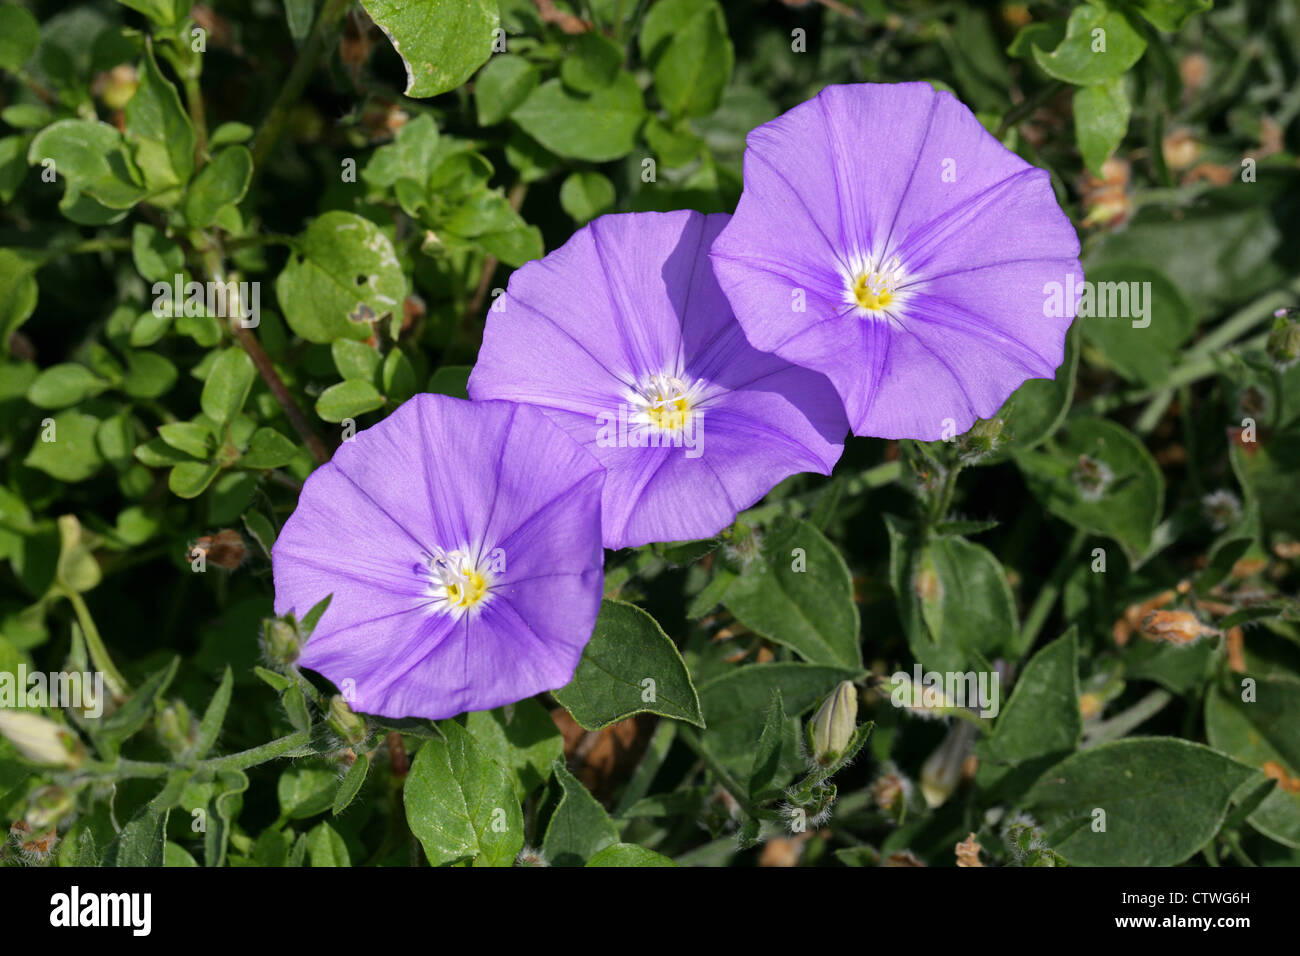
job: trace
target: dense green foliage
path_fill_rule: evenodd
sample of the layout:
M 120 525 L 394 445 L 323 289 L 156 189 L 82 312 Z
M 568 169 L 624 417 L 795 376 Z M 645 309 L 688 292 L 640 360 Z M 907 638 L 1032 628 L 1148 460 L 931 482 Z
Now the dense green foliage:
M 102 672 L 102 717 L 48 700 L 0 704 L 0 818 L 14 825 L 0 863 L 224 865 L 586 864 L 1055 864 L 1300 863 L 1300 344 L 1293 307 L 1300 301 L 1300 10 L 1294 0 L 1114 0 L 971 4 L 909 0 L 654 0 L 293 0 L 190 7 L 179 0 L 5 3 L 0 18 L 0 673 Z M 1145 284 L 1149 321 L 1078 319 L 1057 379 L 1027 382 L 998 416 L 945 443 L 851 439 L 833 478 L 791 478 L 716 539 L 606 553 L 606 604 L 573 684 L 550 695 L 436 724 L 352 715 L 325 680 L 291 665 L 321 608 L 299 620 L 273 618 L 270 549 L 307 476 L 345 438 L 422 390 L 463 396 L 487 312 L 513 268 L 561 245 L 578 226 L 607 211 L 735 209 L 746 132 L 834 83 L 920 80 L 954 91 L 1010 149 L 1051 172 L 1059 200 L 1080 230 L 1089 281 Z M 892 707 L 890 674 L 997 673 L 1005 690 L 996 717 L 938 701 Z M 224 300 L 197 303 L 171 282 L 223 284 Z M 864 150 L 890 148 L 890 129 L 848 130 Z

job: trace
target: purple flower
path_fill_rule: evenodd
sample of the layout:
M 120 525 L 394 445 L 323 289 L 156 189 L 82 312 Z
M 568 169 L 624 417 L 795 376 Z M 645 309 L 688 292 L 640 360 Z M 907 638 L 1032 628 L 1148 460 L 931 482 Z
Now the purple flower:
M 975 419 L 993 417 L 1014 389 L 1028 378 L 1050 378 L 1062 360 L 1072 309 L 1052 308 L 1048 290 L 1081 279 L 1078 236 L 1055 200 L 1048 174 L 1007 151 L 958 100 L 923 83 L 833 86 L 749 134 L 744 161 L 744 190 L 737 211 L 712 248 L 713 269 L 752 345 L 828 375 L 842 399 L 854 434 L 932 440 L 966 431 Z
M 603 583 L 599 504 L 604 475 L 599 463 L 536 410 L 503 402 L 472 403 L 427 393 L 411 399 L 380 423 L 343 444 L 330 462 L 312 474 L 273 549 L 275 612 L 304 614 L 326 595 L 334 595 L 298 661 L 323 674 L 343 690 L 355 710 L 392 717 L 415 716 L 435 719 L 506 704 L 568 683 L 591 634 L 600 603 Z
M 513 272 L 508 290 L 490 310 L 483 342 L 468 388 L 472 399 L 497 398 L 536 404 L 599 459 L 608 471 L 602 505 L 605 546 L 612 548 L 703 537 L 717 533 L 785 477 L 805 470 L 828 474 L 841 453 L 847 426 L 836 392 L 823 376 L 752 348 L 746 340 L 713 276 L 706 253 L 729 217 L 682 211 L 604 216 L 578 231 L 562 248 Z

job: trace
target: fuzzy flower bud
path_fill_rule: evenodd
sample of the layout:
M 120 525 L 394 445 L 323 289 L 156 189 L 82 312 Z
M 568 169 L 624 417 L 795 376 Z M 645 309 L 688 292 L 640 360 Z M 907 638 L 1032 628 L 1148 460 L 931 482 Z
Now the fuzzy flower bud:
M 922 765 L 919 786 L 926 803 L 933 809 L 945 803 L 955 790 L 961 778 L 966 759 L 973 751 L 975 729 L 970 723 L 962 722 L 953 726 L 939 747 Z
M 852 682 L 845 680 L 840 683 L 815 714 L 812 723 L 812 747 L 815 761 L 823 767 L 834 764 L 840 759 L 851 743 L 855 732 L 858 703 L 857 691 Z
M 293 664 L 298 658 L 303 643 L 296 622 L 280 618 L 274 618 L 263 621 L 262 648 L 265 658 L 274 665 L 285 666 Z
M 354 713 L 344 698 L 340 695 L 334 695 L 330 700 L 328 712 L 328 721 L 332 729 L 350 744 L 357 744 L 365 739 L 367 731 L 365 719 Z
M 1279 368 L 1286 368 L 1295 363 L 1300 356 L 1300 323 L 1293 320 L 1288 313 L 1295 310 L 1283 311 L 1279 309 L 1280 313 L 1267 339 L 1266 350 L 1269 357 Z
M 85 757 L 84 747 L 76 736 L 61 725 L 34 713 L 0 709 L 0 734 L 9 740 L 24 757 L 37 763 L 48 765 L 60 765 L 75 769 Z
M 52 785 L 39 788 L 30 794 L 23 820 L 34 830 L 43 831 L 56 826 L 73 809 L 74 801 L 73 794 L 65 788 L 57 785 Z
M 195 739 L 195 729 L 190 711 L 183 701 L 175 700 L 162 709 L 157 715 L 155 726 L 159 739 L 172 754 L 181 754 Z

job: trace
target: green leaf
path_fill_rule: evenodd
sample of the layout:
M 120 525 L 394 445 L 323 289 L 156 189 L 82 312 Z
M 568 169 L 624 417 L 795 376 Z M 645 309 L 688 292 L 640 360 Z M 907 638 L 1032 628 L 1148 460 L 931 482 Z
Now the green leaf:
M 1068 20 L 1066 33 L 1059 46 L 1049 54 L 1034 46 L 1033 57 L 1043 70 L 1055 78 L 1078 85 L 1087 85 L 1121 75 L 1135 64 L 1146 48 L 1146 41 L 1132 25 L 1122 11 L 1088 3 L 1075 7 Z
M 127 354 L 127 369 L 121 384 L 122 390 L 132 397 L 150 399 L 159 397 L 169 391 L 176 382 L 178 375 L 176 368 L 168 359 L 154 352 L 146 351 L 133 351 Z
M 38 22 L 26 9 L 15 4 L 5 3 L 0 6 L 0 68 L 16 71 L 22 67 L 36 51 L 40 41 L 40 31 Z
M 189 8 L 188 0 L 118 0 L 124 5 L 145 14 L 149 19 L 160 26 L 167 27 L 173 26 L 182 21 L 188 12 Z
M 360 752 L 356 757 L 352 765 L 338 787 L 332 806 L 331 811 L 334 816 L 340 815 L 353 801 L 362 788 L 368 773 L 370 765 L 369 755 Z
M 593 854 L 587 861 L 586 867 L 674 867 L 678 865 L 669 858 L 638 845 L 625 843 L 615 843 Z
M 1210 745 L 1249 766 L 1262 768 L 1268 763 L 1276 764 L 1291 779 L 1300 778 L 1300 704 L 1300 682 L 1289 679 L 1270 679 L 1255 677 L 1255 700 L 1243 701 L 1240 684 L 1229 689 L 1216 684 L 1207 694 L 1205 705 L 1206 735 Z M 1300 793 L 1287 791 L 1278 785 L 1246 819 L 1257 831 L 1287 846 L 1300 849 Z
M 106 850 L 103 865 L 118 867 L 160 867 L 164 865 L 167 820 L 171 809 L 175 806 L 192 770 L 173 771 L 163 790 L 126 823 Z
M 339 785 L 339 778 L 333 769 L 307 766 L 293 766 L 282 773 L 276 786 L 281 815 L 285 819 L 301 819 L 315 816 L 330 809 Z
M 543 146 L 562 157 L 600 162 L 617 159 L 628 154 L 636 144 L 636 135 L 645 117 L 642 95 L 634 77 L 629 73 L 621 71 L 613 83 L 591 94 L 580 94 L 568 90 L 558 78 L 540 85 L 513 113 L 511 118 Z
M 385 358 L 381 373 L 381 380 L 384 394 L 391 403 L 400 404 L 412 397 L 417 392 L 416 372 L 410 360 L 400 348 L 393 348 Z
M 188 115 L 182 105 L 177 89 L 161 74 L 150 44 L 146 45 L 139 73 L 139 85 L 125 108 L 126 141 L 131 145 L 135 161 L 143 176 L 145 185 L 152 194 L 184 185 L 194 172 L 195 134 Z
M 307 836 L 307 852 L 311 867 L 350 867 L 351 863 L 346 844 L 341 835 L 327 823 L 321 821 Z
M 1073 396 L 1079 355 L 1077 322 L 1067 333 L 1064 358 L 1053 379 L 1030 379 L 1023 383 L 1011 396 L 998 414 L 1003 420 L 1002 445 L 991 454 L 979 460 L 976 464 L 987 465 L 1001 463 L 1014 451 L 1026 450 L 1035 447 L 1054 433 L 1065 418 Z
M 748 779 L 748 789 L 751 800 L 756 800 L 776 779 L 781 767 L 782 757 L 788 747 L 787 734 L 788 724 L 780 690 L 773 691 L 765 717 L 762 731 L 755 749 L 753 763 Z
M 498 5 L 494 0 L 462 0 L 454 3 L 405 4 L 397 0 L 362 0 L 362 5 L 373 20 L 385 33 L 406 66 L 407 84 L 404 95 L 417 98 L 430 97 L 454 89 L 464 83 L 491 55 L 500 19 Z
M 95 474 L 103 464 L 96 440 L 100 420 L 90 415 L 75 411 L 64 411 L 55 416 L 49 426 L 43 426 L 24 462 L 28 467 L 35 468 L 57 479 L 72 483 L 83 481 Z
M 378 148 L 363 171 L 362 176 L 367 183 L 379 188 L 391 188 L 402 180 L 409 180 L 422 189 L 431 176 L 438 153 L 440 136 L 432 116 L 424 114 L 405 124 L 398 131 L 394 142 Z
M 1197 316 L 1194 308 L 1174 283 L 1162 272 L 1145 266 L 1114 263 L 1091 268 L 1086 271 L 1094 294 L 1094 314 L 1079 320 L 1086 341 L 1100 349 L 1109 363 L 1127 379 L 1144 385 L 1158 385 L 1166 381 L 1180 358 L 1180 348 L 1197 330 Z M 1135 300 L 1142 304 L 1145 315 L 1138 318 Z M 1105 315 L 1101 314 L 1103 296 Z
M 252 138 L 254 131 L 252 127 L 240 122 L 226 122 L 217 127 L 210 135 L 208 143 L 210 149 L 214 150 L 222 146 L 245 142 Z
M 992 734 L 979 743 L 979 780 L 981 787 L 991 789 L 1007 777 L 1009 771 L 1025 763 L 1031 778 L 1021 781 L 1026 786 L 1048 765 L 1070 754 L 1077 748 L 1082 731 L 1077 670 L 1078 649 L 1076 632 L 1073 626 L 1065 635 L 1040 649 L 1029 661 L 1017 679 L 1011 697 L 997 717 Z
M 27 390 L 27 400 L 41 409 L 58 409 L 77 404 L 87 398 L 98 394 L 108 387 L 108 383 L 97 376 L 84 366 L 72 362 L 53 366 L 41 372 Z
M 211 699 L 202 719 L 193 744 L 189 747 L 187 756 L 192 759 L 202 759 L 215 743 L 222 726 L 231 701 L 233 686 L 233 674 L 228 664 L 223 673 L 222 679 Z
M 380 353 L 373 347 L 365 343 L 350 339 L 336 339 L 331 345 L 331 354 L 336 368 L 343 379 L 358 379 L 373 383 L 382 361 Z
M 373 331 L 358 313 L 363 305 L 376 317 L 399 310 L 407 294 L 406 279 L 390 240 L 370 221 L 349 212 L 331 211 L 316 218 L 300 238 L 298 248 L 276 281 L 276 293 L 291 330 L 310 341 L 324 344 L 340 337 L 364 339 Z
M 430 377 L 426 390 L 433 393 L 442 394 L 464 399 L 468 399 L 467 383 L 472 370 L 471 366 L 443 366 L 435 371 Z
M 722 601 L 742 623 L 759 634 L 793 649 L 808 662 L 857 668 L 862 664 L 859 643 L 859 616 L 853 597 L 852 577 L 837 549 L 810 523 L 783 519 L 775 522 L 761 540 L 761 558 L 734 579 Z
M 237 205 L 244 197 L 251 179 L 253 164 L 251 153 L 243 145 L 234 145 L 218 152 L 200 172 L 186 192 L 184 206 L 185 217 L 190 226 L 201 229 L 211 226 L 225 207 Z
M 354 418 L 384 405 L 384 398 L 369 381 L 351 379 L 328 387 L 318 398 L 315 406 L 317 414 L 325 421 L 340 422 L 345 419 Z
M 169 474 L 168 485 L 170 491 L 179 497 L 187 499 L 195 498 L 204 491 L 220 471 L 220 465 L 214 462 L 184 462 L 174 466 Z
M 29 318 L 37 303 L 39 291 L 34 273 L 42 261 L 40 257 L 29 252 L 0 248 L 0 352 L 8 354 L 12 334 Z
M 135 223 L 132 232 L 132 252 L 133 260 L 142 277 L 151 282 L 173 282 L 176 275 L 184 273 L 184 254 L 180 247 L 159 230 L 146 223 Z
M 567 176 L 560 188 L 560 205 L 577 223 L 582 224 L 612 209 L 615 201 L 615 190 L 613 184 L 602 174 L 592 171 L 577 171 Z
M 583 866 L 600 851 L 618 842 L 618 831 L 604 809 L 586 789 L 566 768 L 562 760 L 557 760 L 552 771 L 562 790 L 562 795 L 547 827 L 542 848 L 545 858 L 554 866 Z
M 491 58 L 475 80 L 474 95 L 479 126 L 491 126 L 507 118 L 539 84 L 539 72 L 535 66 L 523 57 L 510 54 L 501 54 Z
M 577 35 L 573 40 L 572 48 L 561 64 L 560 74 L 563 81 L 569 88 L 581 93 L 595 92 L 614 81 L 623 63 L 624 56 L 622 48 L 613 41 L 597 32 L 586 32 Z
M 780 692 L 786 714 L 790 717 L 801 715 L 819 703 L 842 680 L 851 680 L 861 676 L 857 670 L 791 662 L 739 666 L 701 685 L 700 698 L 708 729 L 703 739 L 711 753 L 738 776 L 743 777 L 752 770 L 755 750 L 763 734 L 768 715 L 755 701 L 770 701 L 774 692 Z
M 1161 31 L 1172 32 L 1179 30 L 1188 19 L 1197 13 L 1211 10 L 1214 0 L 1133 0 L 1132 4 L 1139 14 Z
M 291 36 L 295 42 L 300 44 L 306 38 L 310 32 L 315 13 L 316 0 L 285 0 L 285 12 L 287 25 Z
M 524 843 L 524 822 L 509 770 L 485 753 L 468 731 L 450 719 L 437 724 L 444 739 L 426 740 L 416 755 L 404 787 L 407 822 L 432 865 L 444 865 L 469 860 L 475 865 L 509 866 Z
M 661 0 L 651 6 L 643 24 L 640 39 L 641 56 L 652 66 L 656 91 L 662 104 L 672 115 L 705 116 L 718 107 L 734 66 L 734 52 L 723 11 L 717 3 L 697 0 Z
M 247 451 L 240 458 L 239 465 L 244 468 L 262 470 L 283 467 L 289 464 L 297 454 L 297 445 L 274 428 L 263 427 L 254 432 Z
M 511 771 L 516 795 L 521 800 L 548 780 L 552 765 L 563 756 L 563 738 L 546 709 L 534 698 L 529 698 L 507 707 L 467 714 L 466 728 L 475 738 L 484 752 Z
M 256 369 L 246 352 L 240 347 L 232 346 L 219 353 L 208 374 L 202 392 L 200 402 L 204 415 L 223 426 L 230 422 L 242 409 L 256 376 Z
M 109 210 L 127 210 L 145 196 L 146 191 L 140 184 L 139 174 L 127 153 L 122 134 L 113 127 L 101 122 L 67 118 L 51 124 L 34 137 L 28 151 L 28 163 L 40 166 L 46 158 L 53 161 L 55 174 L 68 183 L 67 195 L 60 207 L 66 214 L 75 210 L 79 197 L 88 197 Z
M 556 698 L 586 730 L 597 730 L 637 713 L 650 712 L 704 727 L 695 687 L 675 645 L 649 614 L 632 604 L 606 599 L 602 603 L 592 636 L 569 684 L 553 693 Z
M 172 422 L 159 426 L 158 431 L 161 438 L 168 446 L 193 457 L 202 459 L 207 457 L 213 449 L 212 433 L 206 426 L 196 422 Z
M 1151 545 L 1153 534 L 1163 509 L 1164 488 L 1160 471 L 1153 457 L 1138 438 L 1121 426 L 1104 419 L 1087 418 L 1069 422 L 1046 449 L 1018 455 L 1016 460 L 1034 494 L 1048 510 L 1082 530 L 1115 538 L 1133 563 L 1139 560 Z
M 1077 141 L 1087 168 L 1100 175 L 1103 164 L 1118 147 L 1128 129 L 1131 107 L 1125 87 L 1124 75 L 1120 74 L 1083 87 L 1074 92 L 1073 107 Z
M 1072 864 L 1104 866 L 1171 866 L 1183 862 L 1213 838 L 1224 819 L 1232 795 L 1257 772 L 1202 745 L 1173 738 L 1126 738 L 1080 752 L 1051 767 L 1026 795 L 1024 804 L 1044 826 L 1048 844 Z M 1105 831 L 1093 830 L 1099 809 L 1105 812 Z

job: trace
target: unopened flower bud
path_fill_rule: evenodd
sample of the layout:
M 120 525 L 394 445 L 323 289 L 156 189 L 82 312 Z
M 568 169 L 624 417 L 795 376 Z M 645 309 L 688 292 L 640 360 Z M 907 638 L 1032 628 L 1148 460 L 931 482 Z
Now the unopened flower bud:
M 301 637 L 295 622 L 281 618 L 274 618 L 263 621 L 262 646 L 263 652 L 268 661 L 274 665 L 285 666 L 292 664 L 297 660 L 301 647 Z
M 367 731 L 365 719 L 354 713 L 344 698 L 340 695 L 335 695 L 330 699 L 328 714 L 328 721 L 331 727 L 345 740 L 352 744 L 357 744 L 365 739 Z
M 953 726 L 939 747 L 923 764 L 920 776 L 920 790 L 927 804 L 932 808 L 940 807 L 952 795 L 961 779 L 966 759 L 973 751 L 975 729 L 970 723 L 962 722 Z
M 25 822 L 34 830 L 41 831 L 55 827 L 72 810 L 74 803 L 73 794 L 64 787 L 52 785 L 42 787 L 32 792 L 28 799 L 28 803 L 24 816 Z
M 109 110 L 119 110 L 124 108 L 134 95 L 138 87 L 138 75 L 135 67 L 127 64 L 120 64 L 112 69 L 96 75 L 92 83 L 92 93 L 100 98 Z
M 852 682 L 846 680 L 841 682 L 834 691 L 823 703 L 814 716 L 812 724 L 812 739 L 814 759 L 822 766 L 832 765 L 842 757 L 852 741 L 855 732 L 858 703 L 856 688 Z
M 59 765 L 74 768 L 80 765 L 85 755 L 84 747 L 76 736 L 60 724 L 34 713 L 0 709 L 0 733 L 14 745 L 21 755 L 34 762 L 47 765 Z
M 1278 318 L 1267 339 L 1266 351 L 1270 359 L 1280 368 L 1286 368 L 1295 363 L 1300 356 L 1300 322 L 1294 321 L 1285 315 Z
M 181 754 L 195 739 L 195 729 L 190 711 L 183 701 L 175 700 L 169 704 L 158 713 L 155 724 L 157 733 L 164 746 L 173 754 Z
M 975 461 L 988 455 L 998 448 L 1002 442 L 1003 432 L 1005 425 L 1004 419 L 999 416 L 989 419 L 980 419 L 961 437 L 959 445 L 961 458 L 966 461 Z

